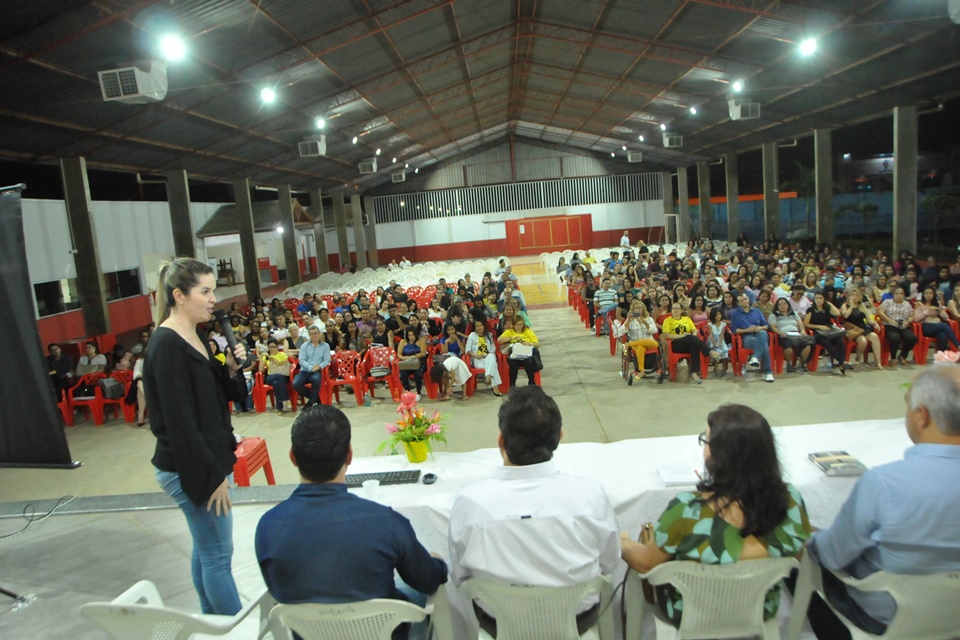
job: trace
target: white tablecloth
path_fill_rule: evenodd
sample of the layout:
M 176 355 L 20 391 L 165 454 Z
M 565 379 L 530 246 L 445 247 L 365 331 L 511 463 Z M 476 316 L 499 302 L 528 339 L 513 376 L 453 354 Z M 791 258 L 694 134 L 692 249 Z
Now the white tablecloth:
M 593 443 L 561 444 L 554 456 L 562 473 L 595 478 L 603 484 L 615 509 L 620 528 L 636 537 L 643 522 L 656 521 L 671 498 L 684 488 L 663 488 L 657 478 L 657 468 L 687 466 L 691 469 L 702 469 L 702 452 L 695 435 L 630 440 L 607 444 Z M 817 529 L 829 526 L 857 479 L 828 477 L 808 460 L 808 454 L 815 451 L 845 450 L 870 467 L 900 459 L 904 450 L 911 445 L 902 418 L 774 428 L 785 479 L 799 489 L 805 501 L 812 525 Z M 392 507 L 410 519 L 421 541 L 427 549 L 448 558 L 447 537 L 449 516 L 455 496 L 463 486 L 490 476 L 502 460 L 498 449 L 483 449 L 467 453 L 446 453 L 441 450 L 425 463 L 413 466 L 404 456 L 355 458 L 348 472 L 353 473 L 396 470 L 418 467 L 425 473 L 435 473 L 439 477 L 433 485 L 414 484 L 378 487 L 372 494 L 363 489 L 355 489 L 359 494 Z M 614 577 L 620 580 L 625 569 L 624 564 Z M 451 594 L 451 602 L 460 607 L 455 594 Z M 454 618 L 457 629 L 465 622 Z

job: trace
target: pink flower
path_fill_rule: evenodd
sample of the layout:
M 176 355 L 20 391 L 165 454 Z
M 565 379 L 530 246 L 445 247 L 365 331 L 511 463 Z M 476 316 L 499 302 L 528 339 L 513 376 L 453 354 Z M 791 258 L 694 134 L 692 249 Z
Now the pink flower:
M 401 396 L 401 404 L 400 409 L 411 409 L 416 406 L 416 393 L 412 391 L 406 391 Z
M 431 423 L 435 423 L 439 420 L 440 416 L 440 414 L 439 410 L 435 410 L 433 414 L 431 415 L 430 419 Z
M 400 430 L 398 426 L 394 424 L 389 423 L 385 423 L 386 430 L 391 434 L 396 433 Z
M 433 423 L 424 431 L 424 435 L 433 435 L 441 432 L 441 425 L 438 423 Z
M 960 363 L 960 352 L 954 351 L 937 351 L 934 356 L 934 362 L 943 362 Z

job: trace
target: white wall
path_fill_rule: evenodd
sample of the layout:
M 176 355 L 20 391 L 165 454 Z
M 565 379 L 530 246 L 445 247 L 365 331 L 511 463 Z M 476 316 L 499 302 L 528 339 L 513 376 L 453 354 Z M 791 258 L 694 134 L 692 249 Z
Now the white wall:
M 631 228 L 662 226 L 664 222 L 663 202 L 656 200 L 524 210 L 506 213 L 469 215 L 436 219 L 376 224 L 377 244 L 380 249 L 402 248 L 421 245 L 445 244 L 455 242 L 501 240 L 506 238 L 504 221 L 538 217 L 591 214 L 593 231 L 602 231 Z M 336 246 L 336 235 L 328 233 L 328 251 L 333 252 L 331 248 Z

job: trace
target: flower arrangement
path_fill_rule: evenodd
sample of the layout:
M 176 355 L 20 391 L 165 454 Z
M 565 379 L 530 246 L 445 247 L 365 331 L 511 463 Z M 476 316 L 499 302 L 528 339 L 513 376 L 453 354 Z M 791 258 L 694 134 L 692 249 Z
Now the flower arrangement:
M 411 461 L 423 461 L 413 459 L 411 449 L 420 449 L 424 452 L 423 460 L 427 452 L 432 453 L 431 441 L 436 440 L 447 444 L 439 411 L 435 411 L 428 417 L 424 409 L 417 406 L 416 394 L 411 391 L 401 394 L 401 404 L 396 410 L 402 417 L 393 423 L 385 423 L 389 437 L 378 447 L 377 452 L 381 451 L 389 445 L 392 453 L 397 454 L 397 444 L 403 444 Z
M 934 356 L 934 362 L 951 362 L 955 364 L 960 363 L 960 352 L 954 351 L 937 351 Z

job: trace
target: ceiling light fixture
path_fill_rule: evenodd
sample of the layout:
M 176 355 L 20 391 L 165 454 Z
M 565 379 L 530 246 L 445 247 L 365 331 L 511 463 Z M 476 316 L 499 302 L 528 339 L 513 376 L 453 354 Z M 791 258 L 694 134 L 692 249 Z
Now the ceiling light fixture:
M 414 174 L 415 172 L 415 174 L 419 172 L 419 168 L 415 168 Z
M 377 156 L 381 155 L 381 149 L 379 148 L 377 148 L 375 152 L 375 153 Z
M 405 203 L 404 201 L 400 201 L 400 205 L 401 207 L 405 207 Z
M 398 158 L 394 157 L 393 156 L 392 163 L 397 163 L 397 159 Z
M 278 234 L 282 234 L 284 231 L 284 230 L 283 226 L 278 226 L 276 227 L 276 231 Z
M 667 129 L 666 125 L 664 124 L 660 124 L 660 127 L 661 131 L 666 131 Z
M 640 142 L 644 142 L 645 138 L 643 135 L 638 135 L 640 136 L 638 138 Z
M 161 53 L 168 61 L 175 62 L 182 60 L 186 54 L 186 45 L 182 38 L 175 34 L 168 34 L 161 38 L 159 44 Z
M 696 115 L 698 112 L 696 107 L 690 107 L 690 109 L 689 110 L 691 115 Z
M 277 96 L 275 90 L 269 87 L 263 87 L 260 92 L 260 97 L 262 101 L 266 104 L 270 104 L 275 102 Z
M 807 38 L 801 42 L 799 46 L 799 50 L 802 55 L 807 56 L 811 55 L 816 52 L 817 48 L 817 43 L 816 39 L 812 38 Z
M 744 86 L 744 84 L 742 80 L 735 80 L 732 86 L 733 91 L 738 93 L 742 91 Z
M 622 148 L 622 150 L 626 151 L 627 149 L 626 145 L 623 145 Z
M 357 144 L 358 140 L 358 137 L 356 136 L 355 135 L 352 139 L 352 143 L 355 144 Z
M 615 157 L 615 153 L 613 152 L 610 153 L 611 157 Z
M 409 163 L 405 163 L 404 169 L 409 168 Z
M 315 122 L 316 126 L 318 129 L 322 129 L 325 127 L 326 121 L 323 117 L 318 117 Z

